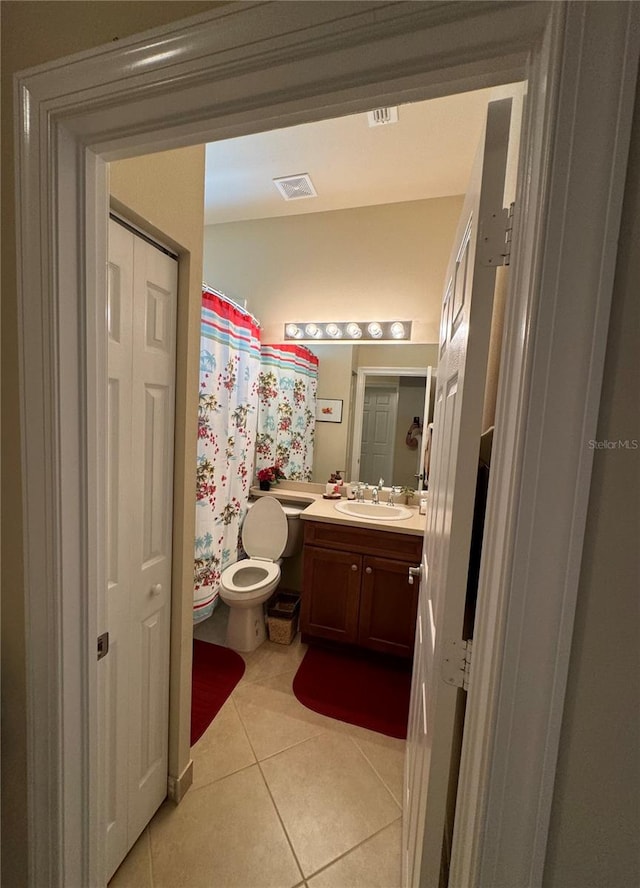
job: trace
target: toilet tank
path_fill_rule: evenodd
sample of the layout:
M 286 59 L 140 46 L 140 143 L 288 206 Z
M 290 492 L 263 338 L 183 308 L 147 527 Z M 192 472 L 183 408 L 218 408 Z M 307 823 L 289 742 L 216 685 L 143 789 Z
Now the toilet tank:
M 303 525 L 299 515 L 306 508 L 306 504 L 302 506 L 287 505 L 281 504 L 287 518 L 288 530 L 288 534 L 287 543 L 282 554 L 283 558 L 292 556 L 298 553 L 302 549 L 303 535 Z

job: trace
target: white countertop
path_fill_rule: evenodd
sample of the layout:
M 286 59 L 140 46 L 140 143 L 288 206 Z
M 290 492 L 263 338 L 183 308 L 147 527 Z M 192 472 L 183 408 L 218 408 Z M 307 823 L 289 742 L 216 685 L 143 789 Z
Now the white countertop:
M 304 520 L 308 520 L 352 526 L 398 533 L 423 536 L 425 530 L 426 516 L 420 515 L 417 507 L 408 507 L 412 513 L 410 518 L 392 521 L 374 518 L 357 518 L 337 511 L 335 505 L 339 500 L 324 499 L 322 494 L 308 491 L 290 489 L 279 484 L 266 491 L 262 491 L 257 487 L 251 487 L 250 492 L 251 497 L 272 496 L 283 502 L 310 504 L 299 516 Z

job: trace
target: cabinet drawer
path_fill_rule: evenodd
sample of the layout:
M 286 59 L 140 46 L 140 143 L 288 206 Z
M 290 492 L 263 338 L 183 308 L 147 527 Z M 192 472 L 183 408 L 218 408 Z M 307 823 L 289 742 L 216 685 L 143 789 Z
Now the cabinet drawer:
M 335 524 L 306 521 L 305 526 L 305 544 L 366 554 L 373 554 L 405 561 L 419 563 L 422 555 L 422 537 L 420 536 L 348 526 L 343 524 Z

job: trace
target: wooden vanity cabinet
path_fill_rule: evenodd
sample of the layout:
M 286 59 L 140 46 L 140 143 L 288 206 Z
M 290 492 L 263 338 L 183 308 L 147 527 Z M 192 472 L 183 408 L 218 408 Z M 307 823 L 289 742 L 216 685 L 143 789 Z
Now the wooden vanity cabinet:
M 361 556 L 335 550 L 305 546 L 303 592 L 301 607 L 301 626 L 302 632 L 316 637 L 349 643 L 356 643 L 358 635 L 358 621 L 362 560 Z
M 412 657 L 419 584 L 409 584 L 408 568 L 420 564 L 423 540 L 419 536 L 317 522 L 305 522 L 304 573 L 301 619 L 303 640 L 318 638 L 341 642 L 403 657 Z

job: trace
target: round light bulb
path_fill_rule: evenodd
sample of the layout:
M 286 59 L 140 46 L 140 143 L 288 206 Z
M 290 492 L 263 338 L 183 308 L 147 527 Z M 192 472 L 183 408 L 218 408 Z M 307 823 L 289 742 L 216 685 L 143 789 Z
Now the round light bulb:
M 357 338 L 361 338 L 362 334 L 361 328 L 355 323 L 348 323 L 346 330 L 347 334 L 352 338 L 356 339 Z
M 373 338 L 381 338 L 383 333 L 382 329 L 379 323 L 373 322 L 368 325 L 367 329 L 369 334 Z
M 302 332 L 299 327 L 295 324 L 287 324 L 285 328 L 285 332 L 287 336 L 294 338 L 301 336 Z
M 343 335 L 340 329 L 335 323 L 330 323 L 326 325 L 326 333 L 332 338 L 339 338 Z
M 318 338 L 322 336 L 322 332 L 315 323 L 310 323 L 305 326 L 305 332 L 308 337 L 314 338 Z
M 399 322 L 394 322 L 391 326 L 390 330 L 393 338 L 399 339 L 404 338 L 405 334 L 405 329 L 403 324 Z

